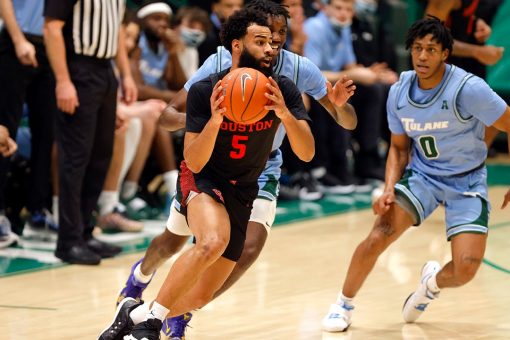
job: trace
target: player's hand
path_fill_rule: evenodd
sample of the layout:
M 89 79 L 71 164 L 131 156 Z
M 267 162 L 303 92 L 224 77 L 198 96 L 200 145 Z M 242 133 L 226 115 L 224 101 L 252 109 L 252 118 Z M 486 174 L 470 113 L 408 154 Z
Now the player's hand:
M 372 205 L 373 210 L 374 214 L 381 216 L 387 212 L 395 201 L 395 195 L 393 190 L 391 191 L 385 191 L 377 200 L 376 199 Z
M 479 18 L 478 18 L 476 22 L 476 27 L 475 29 L 474 36 L 478 42 L 483 43 L 487 41 L 491 34 L 491 28 L 483 19 Z
M 278 118 L 283 119 L 290 114 L 285 102 L 283 95 L 276 81 L 272 77 L 268 77 L 269 83 L 266 84 L 266 88 L 270 91 L 265 93 L 265 97 L 269 99 L 271 103 L 263 107 L 267 110 L 273 110 Z
M 73 115 L 76 109 L 79 105 L 78 95 L 76 89 L 74 85 L 71 81 L 66 81 L 62 82 L 57 82 L 56 88 L 56 92 L 57 106 L 60 110 L 66 113 Z
M 36 57 L 36 53 L 34 45 L 25 39 L 15 44 L 15 49 L 16 55 L 19 61 L 23 65 L 37 67 L 38 63 Z
M 131 76 L 125 76 L 127 77 L 122 77 L 121 83 L 122 95 L 122 101 L 127 104 L 131 104 L 135 102 L 137 99 L 138 93 L 138 89 L 135 82 Z
M 497 63 L 502 57 L 504 52 L 504 48 L 491 45 L 485 45 L 483 46 L 478 46 L 479 49 L 475 55 L 475 58 L 481 63 L 485 65 L 493 65 Z
M 504 209 L 510 201 L 510 189 L 509 189 L 506 194 L 505 194 L 503 203 L 502 204 L 501 209 Z
M 329 99 L 331 103 L 338 107 L 345 105 L 349 99 L 354 94 L 356 87 L 353 81 L 345 76 L 336 82 L 334 86 L 328 81 L 326 82 L 328 99 Z
M 210 120 L 219 125 L 223 122 L 223 118 L 227 108 L 222 107 L 221 104 L 225 97 L 223 91 L 222 81 L 220 79 L 215 85 L 212 93 L 210 98 L 211 112 L 211 118 Z
M 17 145 L 15 141 L 9 136 L 9 132 L 5 126 L 0 125 L 0 154 L 5 157 L 11 156 L 17 149 Z

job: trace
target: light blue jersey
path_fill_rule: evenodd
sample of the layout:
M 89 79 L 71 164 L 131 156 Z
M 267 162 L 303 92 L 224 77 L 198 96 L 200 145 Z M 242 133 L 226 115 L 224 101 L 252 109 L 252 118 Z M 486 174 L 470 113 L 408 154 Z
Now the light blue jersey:
M 319 68 L 308 59 L 286 50 L 282 49 L 273 68 L 275 74 L 282 75 L 292 79 L 301 93 L 305 93 L 318 100 L 327 95 L 326 80 Z M 281 166 L 283 162 L 282 154 L 279 150 L 285 136 L 285 130 L 281 124 L 275 136 L 272 148 L 273 151 L 268 161 L 264 170 L 259 178 L 259 197 L 271 200 L 277 199 L 278 191 L 278 181 L 281 175 Z M 232 66 L 232 58 L 230 52 L 220 45 L 217 53 L 210 56 L 208 58 L 199 69 L 187 82 L 184 87 L 186 91 L 196 82 L 207 77 L 213 73 L 217 73 Z
M 395 134 L 407 134 L 412 140 L 412 154 L 410 164 L 410 168 L 429 175 L 449 176 L 464 173 L 479 167 L 485 160 L 487 155 L 487 150 L 484 140 L 485 125 L 492 125 L 506 110 L 507 105 L 483 80 L 455 66 L 447 65 L 442 82 L 434 88 L 429 90 L 423 90 L 418 87 L 416 73 L 412 71 L 403 72 L 398 82 L 391 87 L 387 103 L 388 121 L 391 132 Z
M 43 11 L 44 5 L 44 1 L 40 0 L 13 0 L 13 6 L 17 22 L 22 32 L 39 36 L 42 36 L 43 32 L 42 31 L 44 22 Z
M 166 82 L 163 76 L 168 60 L 168 52 L 162 43 L 159 44 L 157 54 L 150 48 L 145 34 L 142 32 L 140 36 L 139 44 L 138 45 L 141 51 L 141 56 L 139 64 L 139 68 L 144 80 L 144 83 L 162 90 L 167 88 Z
M 389 127 L 393 134 L 407 134 L 412 140 L 412 155 L 407 171 L 395 187 L 397 202 L 415 218 L 415 225 L 419 225 L 425 219 L 441 204 L 445 209 L 446 235 L 448 240 L 461 233 L 487 233 L 490 208 L 487 193 L 487 171 L 484 166 L 487 150 L 483 139 L 485 125 L 491 125 L 505 112 L 507 105 L 483 80 L 455 66 L 446 65 L 444 76 L 439 85 L 429 90 L 423 90 L 419 88 L 415 71 L 403 72 L 398 83 L 394 84 L 390 91 L 387 106 Z

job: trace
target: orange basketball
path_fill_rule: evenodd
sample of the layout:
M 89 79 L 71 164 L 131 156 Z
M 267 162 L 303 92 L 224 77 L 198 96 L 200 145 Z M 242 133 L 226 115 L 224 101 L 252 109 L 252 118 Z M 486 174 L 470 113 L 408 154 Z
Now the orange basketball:
M 263 95 L 268 91 L 265 85 L 270 82 L 265 75 L 258 71 L 252 68 L 237 68 L 226 75 L 222 80 L 222 84 L 225 97 L 221 106 L 226 108 L 225 116 L 230 120 L 244 125 L 255 123 L 264 117 L 269 112 L 263 107 L 271 101 Z

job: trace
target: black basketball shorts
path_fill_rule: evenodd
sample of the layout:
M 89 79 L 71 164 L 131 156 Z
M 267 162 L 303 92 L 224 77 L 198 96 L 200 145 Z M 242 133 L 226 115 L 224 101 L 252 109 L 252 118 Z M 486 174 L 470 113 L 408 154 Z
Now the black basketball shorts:
M 228 259 L 236 262 L 240 257 L 243 250 L 246 237 L 246 231 L 252 208 L 253 201 L 257 197 L 258 189 L 258 185 L 256 181 L 252 183 L 242 183 L 230 181 L 217 176 L 208 175 L 200 173 L 196 175 L 188 169 L 184 161 L 182 161 L 177 186 L 177 192 L 175 198 L 181 206 L 181 213 L 187 217 L 187 210 L 186 203 L 191 192 L 202 193 L 207 194 L 220 203 L 224 205 L 229 215 L 231 230 L 230 239 L 226 249 L 222 256 Z

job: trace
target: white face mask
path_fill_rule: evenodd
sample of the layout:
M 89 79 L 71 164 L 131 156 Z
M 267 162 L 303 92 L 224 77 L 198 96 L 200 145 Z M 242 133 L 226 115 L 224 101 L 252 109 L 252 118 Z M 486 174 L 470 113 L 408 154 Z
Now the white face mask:
M 343 28 L 351 26 L 352 22 L 352 20 L 341 22 L 335 18 L 333 17 L 329 17 L 329 21 L 333 27 L 333 28 L 338 29 L 343 29 Z
M 180 30 L 180 37 L 186 46 L 191 47 L 197 47 L 205 40 L 206 36 L 205 32 L 202 31 L 198 29 L 193 29 L 186 27 L 181 27 Z
M 373 15 L 376 13 L 378 5 L 376 1 L 372 0 L 356 0 L 355 7 L 355 8 L 357 15 L 363 16 L 368 15 Z

